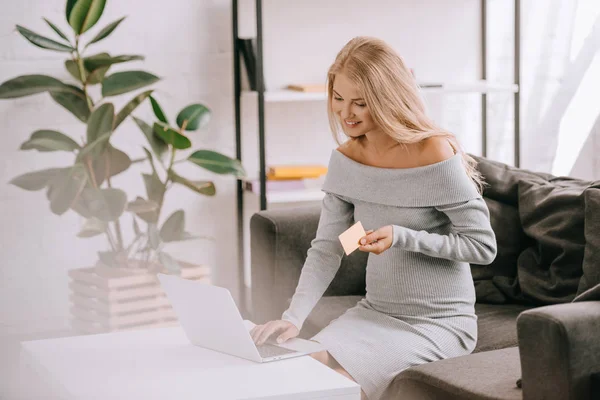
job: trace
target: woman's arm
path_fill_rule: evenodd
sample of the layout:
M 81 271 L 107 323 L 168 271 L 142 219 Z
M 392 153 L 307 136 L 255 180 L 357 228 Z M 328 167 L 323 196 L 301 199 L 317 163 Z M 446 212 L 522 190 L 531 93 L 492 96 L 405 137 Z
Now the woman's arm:
M 343 253 L 343 249 L 337 237 L 352 225 L 354 214 L 354 205 L 331 193 L 326 193 L 323 199 L 318 227 L 315 239 L 311 242 L 311 246 L 307 253 L 307 257 L 301 272 L 299 282 L 289 308 L 283 314 L 282 319 L 291 322 L 300 330 L 305 320 L 325 291 L 335 276 L 340 266 Z
M 434 207 L 439 211 L 445 214 L 449 219 L 452 226 L 452 232 L 446 235 L 417 231 L 401 226 L 393 225 L 393 237 L 392 246 L 398 246 L 409 251 L 420 252 L 429 256 L 465 262 L 487 265 L 495 259 L 497 250 L 496 238 L 489 221 L 489 211 L 483 199 L 479 198 L 460 203 Z

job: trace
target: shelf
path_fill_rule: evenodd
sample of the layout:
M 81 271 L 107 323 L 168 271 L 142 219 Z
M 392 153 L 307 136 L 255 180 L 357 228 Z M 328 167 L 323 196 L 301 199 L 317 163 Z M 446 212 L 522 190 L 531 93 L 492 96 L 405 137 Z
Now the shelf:
M 506 84 L 489 82 L 482 80 L 469 83 L 444 83 L 442 88 L 436 87 L 425 87 L 421 88 L 422 92 L 431 93 L 482 93 L 480 94 L 487 93 L 501 92 L 508 93 L 517 93 L 519 89 L 517 84 L 507 83 Z
M 494 83 L 483 81 L 477 81 L 469 83 L 449 83 L 443 84 L 443 87 L 422 87 L 421 90 L 424 93 L 454 94 L 463 93 L 514 93 L 518 92 L 518 85 L 514 84 L 508 84 Z M 325 92 L 309 93 L 282 89 L 280 90 L 269 91 L 265 92 L 265 102 L 284 102 L 307 101 L 320 101 L 325 100 L 327 96 Z M 253 91 L 242 91 L 243 97 L 250 98 L 257 98 L 257 92 Z
M 267 202 L 271 204 L 282 203 L 307 202 L 310 201 L 320 201 L 324 197 L 324 193 L 320 189 L 313 188 L 309 189 L 300 190 L 282 191 L 277 191 L 267 192 Z M 250 195 L 258 197 L 260 195 L 249 191 L 245 191 Z

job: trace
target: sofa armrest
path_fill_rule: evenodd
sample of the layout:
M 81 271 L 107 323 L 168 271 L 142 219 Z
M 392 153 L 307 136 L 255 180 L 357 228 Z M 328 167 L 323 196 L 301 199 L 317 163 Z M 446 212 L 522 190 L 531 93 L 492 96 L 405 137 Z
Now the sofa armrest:
M 517 327 L 522 375 L 523 398 L 527 400 L 534 399 L 556 399 L 567 400 L 600 398 L 592 396 L 592 375 L 600 371 L 600 301 L 588 301 L 540 307 L 528 310 L 520 314 L 517 320 Z
M 279 319 L 287 307 L 299 281 L 300 274 L 312 241 L 316 236 L 320 213 L 320 206 L 307 206 L 288 209 L 266 210 L 254 214 L 250 222 L 252 319 L 258 324 L 274 319 Z M 365 295 L 365 270 L 367 254 L 357 251 L 350 256 L 342 258 L 340 270 L 323 296 Z

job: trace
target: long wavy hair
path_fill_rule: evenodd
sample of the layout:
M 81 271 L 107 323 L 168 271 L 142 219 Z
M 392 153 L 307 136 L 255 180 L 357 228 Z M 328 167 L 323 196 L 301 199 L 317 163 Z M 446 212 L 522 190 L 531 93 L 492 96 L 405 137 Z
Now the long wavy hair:
M 341 50 L 329 69 L 327 78 L 329 123 L 336 142 L 340 145 L 345 135 L 332 109 L 333 87 L 336 74 L 343 72 L 358 88 L 365 100 L 371 116 L 380 129 L 399 143 L 403 145 L 418 143 L 428 138 L 438 136 L 447 138 L 456 152 L 461 154 L 466 172 L 481 194 L 485 183 L 481 174 L 476 168 L 477 162 L 463 150 L 454 134 L 437 126 L 426 114 L 424 104 L 419 92 L 419 88 L 411 72 L 406 66 L 402 58 L 386 43 L 380 39 L 369 37 L 356 37 L 349 41 Z

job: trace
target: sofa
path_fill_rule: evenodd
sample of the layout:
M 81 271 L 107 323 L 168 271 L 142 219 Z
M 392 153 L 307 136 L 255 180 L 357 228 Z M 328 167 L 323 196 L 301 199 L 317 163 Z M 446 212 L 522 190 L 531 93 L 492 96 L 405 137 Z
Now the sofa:
M 478 318 L 478 343 L 472 354 L 407 368 L 395 377 L 384 397 L 391 399 L 542 399 L 550 400 L 600 399 L 600 200 L 600 181 L 590 182 L 520 169 L 481 157 L 474 157 L 487 183 L 483 195 L 490 211 L 490 221 L 497 238 L 498 254 L 493 263 L 487 266 L 471 265 L 476 297 L 475 311 Z M 253 215 L 250 222 L 251 244 L 252 318 L 257 324 L 280 318 L 294 293 L 310 245 L 316 234 L 320 212 L 319 206 L 304 206 L 285 209 L 264 210 Z M 348 256 L 344 255 L 338 273 L 302 327 L 300 337 L 309 338 L 357 303 L 365 294 L 365 270 L 367 254 L 357 251 Z

